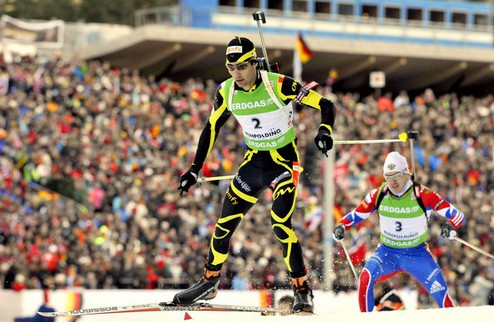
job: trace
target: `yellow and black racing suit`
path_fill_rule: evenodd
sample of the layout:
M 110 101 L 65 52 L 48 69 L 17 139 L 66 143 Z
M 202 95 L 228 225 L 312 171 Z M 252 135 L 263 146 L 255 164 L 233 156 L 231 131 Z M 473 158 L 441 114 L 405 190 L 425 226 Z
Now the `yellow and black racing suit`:
M 305 276 L 307 271 L 303 259 L 302 248 L 292 227 L 291 218 L 296 206 L 298 176 L 300 171 L 299 158 L 295 135 L 289 135 L 292 129 L 293 111 L 292 101 L 302 92 L 302 85 L 290 77 L 280 74 L 268 73 L 269 78 L 273 91 L 269 94 L 259 71 L 256 83 L 248 92 L 236 85 L 231 78 L 220 85 L 215 95 L 213 111 L 201 134 L 194 161 L 194 166 L 200 169 L 212 148 L 221 128 L 233 113 L 242 126 L 247 147 L 244 159 L 226 192 L 221 212 L 210 245 L 206 266 L 207 270 L 218 271 L 226 260 L 229 252 L 230 240 L 235 230 L 245 215 L 256 202 L 261 193 L 268 188 L 272 190 L 273 201 L 270 213 L 272 230 L 282 246 L 284 260 L 293 279 Z M 301 94 L 298 101 L 302 106 L 308 106 L 321 111 L 321 122 L 319 128 L 331 133 L 335 118 L 336 109 L 333 103 L 312 89 Z M 273 104 L 273 100 L 278 99 L 278 106 L 271 109 L 270 114 L 260 115 L 266 105 Z M 263 116 L 269 124 L 267 130 L 256 132 L 263 122 Z M 285 134 L 278 137 L 279 132 Z M 250 127 L 252 131 L 244 129 Z M 251 126 L 247 122 L 255 124 Z M 241 97 L 240 101 L 235 98 Z

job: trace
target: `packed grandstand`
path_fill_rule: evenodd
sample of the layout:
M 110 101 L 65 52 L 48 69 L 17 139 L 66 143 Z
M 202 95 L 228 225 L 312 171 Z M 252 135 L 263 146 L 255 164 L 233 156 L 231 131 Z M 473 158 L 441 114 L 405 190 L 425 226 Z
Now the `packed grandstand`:
M 89 288 L 138 288 L 183 287 L 197 278 L 204 259 L 197 255 L 207 249 L 207 240 L 213 229 L 225 183 L 199 185 L 185 199 L 177 193 L 177 178 L 193 157 L 198 134 L 211 109 L 211 98 L 217 86 L 211 81 L 194 79 L 181 83 L 166 79 L 143 78 L 129 70 L 112 68 L 104 63 L 50 61 L 42 78 L 35 79 L 36 62 L 26 57 L 11 65 L 9 91 L 0 98 L 2 109 L 2 158 L 1 274 L 4 287 L 12 289 L 83 286 Z M 430 89 L 412 99 L 403 94 L 387 105 L 372 96 L 360 97 L 358 93 L 332 93 L 330 87 L 319 87 L 320 91 L 331 98 L 338 108 L 338 137 L 360 139 L 397 136 L 403 128 L 420 131 L 416 154 L 418 179 L 451 199 L 471 219 L 459 235 L 492 253 L 493 197 L 492 127 L 494 120 L 493 97 L 458 97 L 454 92 L 437 97 Z M 286 273 L 278 250 L 265 223 L 269 205 L 267 201 L 255 207 L 236 234 L 222 285 L 227 288 L 262 288 L 270 284 L 287 288 Z M 303 109 L 298 115 L 299 139 L 305 166 L 295 224 L 306 250 L 313 283 L 317 288 L 324 276 L 322 269 L 321 228 L 315 208 L 320 207 L 322 165 L 314 155 L 311 134 L 316 119 Z M 406 145 L 391 143 L 378 146 L 363 145 L 337 148 L 336 209 L 343 214 L 351 210 L 365 191 L 381 182 L 380 164 L 388 151 L 394 147 L 409 156 Z M 477 253 L 437 236 L 439 226 L 432 225 L 431 248 L 441 264 L 457 300 L 463 304 L 479 297 L 471 291 L 477 289 L 481 279 L 488 286 L 493 277 L 493 264 Z M 203 169 L 204 176 L 229 175 L 243 154 L 236 151 L 242 143 L 239 129 L 232 123 L 224 129 L 223 137 Z M 339 257 L 335 247 L 334 291 L 353 289 L 352 275 L 344 257 Z M 367 249 L 373 249 L 378 241 L 375 224 L 361 228 L 360 234 L 371 239 Z M 402 287 L 414 282 L 404 276 L 400 281 Z

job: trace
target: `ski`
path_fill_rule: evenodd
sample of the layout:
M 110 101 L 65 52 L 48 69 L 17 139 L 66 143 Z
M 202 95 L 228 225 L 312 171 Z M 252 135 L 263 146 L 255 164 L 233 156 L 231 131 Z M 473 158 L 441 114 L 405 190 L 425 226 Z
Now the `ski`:
M 95 308 L 84 308 L 76 310 L 53 312 L 36 312 L 40 315 L 46 317 L 61 317 L 78 316 L 102 314 L 127 313 L 136 312 L 167 311 L 214 311 L 237 312 L 255 312 L 278 313 L 282 313 L 285 311 L 280 308 L 266 308 L 255 306 L 229 305 L 204 303 L 205 302 L 196 303 L 188 305 L 178 305 L 172 302 L 162 302 L 160 303 L 155 303 L 120 306 L 110 306 Z

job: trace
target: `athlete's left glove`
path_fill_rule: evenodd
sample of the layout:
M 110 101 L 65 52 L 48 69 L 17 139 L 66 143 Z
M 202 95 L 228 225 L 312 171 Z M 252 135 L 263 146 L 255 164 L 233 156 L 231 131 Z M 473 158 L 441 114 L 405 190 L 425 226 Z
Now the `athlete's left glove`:
M 457 235 L 457 233 L 455 229 L 451 223 L 447 222 L 441 225 L 441 236 L 445 238 L 452 239 L 454 239 Z
M 193 164 L 189 169 L 188 171 L 183 174 L 180 178 L 180 182 L 179 185 L 178 190 L 180 190 L 180 194 L 181 196 L 183 192 L 188 192 L 189 188 L 194 185 L 197 181 L 199 169 L 196 165 Z
M 339 242 L 343 240 L 345 236 L 345 232 L 346 230 L 344 225 L 340 224 L 338 225 L 337 225 L 333 232 L 332 236 L 335 241 Z
M 329 131 L 325 130 L 327 129 L 320 128 L 314 140 L 315 143 L 318 149 L 327 157 L 328 157 L 327 152 L 332 149 L 333 145 L 333 140 Z

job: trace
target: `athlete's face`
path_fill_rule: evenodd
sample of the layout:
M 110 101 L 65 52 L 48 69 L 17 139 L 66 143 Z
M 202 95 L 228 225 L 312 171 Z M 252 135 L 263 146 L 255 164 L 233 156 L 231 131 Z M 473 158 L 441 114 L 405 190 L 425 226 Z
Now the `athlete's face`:
M 226 64 L 228 71 L 238 86 L 247 91 L 250 90 L 255 83 L 257 78 L 257 72 L 256 68 L 258 63 L 242 62 L 243 63 L 231 64 Z
M 410 174 L 407 173 L 402 171 L 396 171 L 392 172 L 387 172 L 384 176 L 386 180 L 388 186 L 393 193 L 397 193 L 403 190 L 404 187 L 407 182 L 410 178 Z

